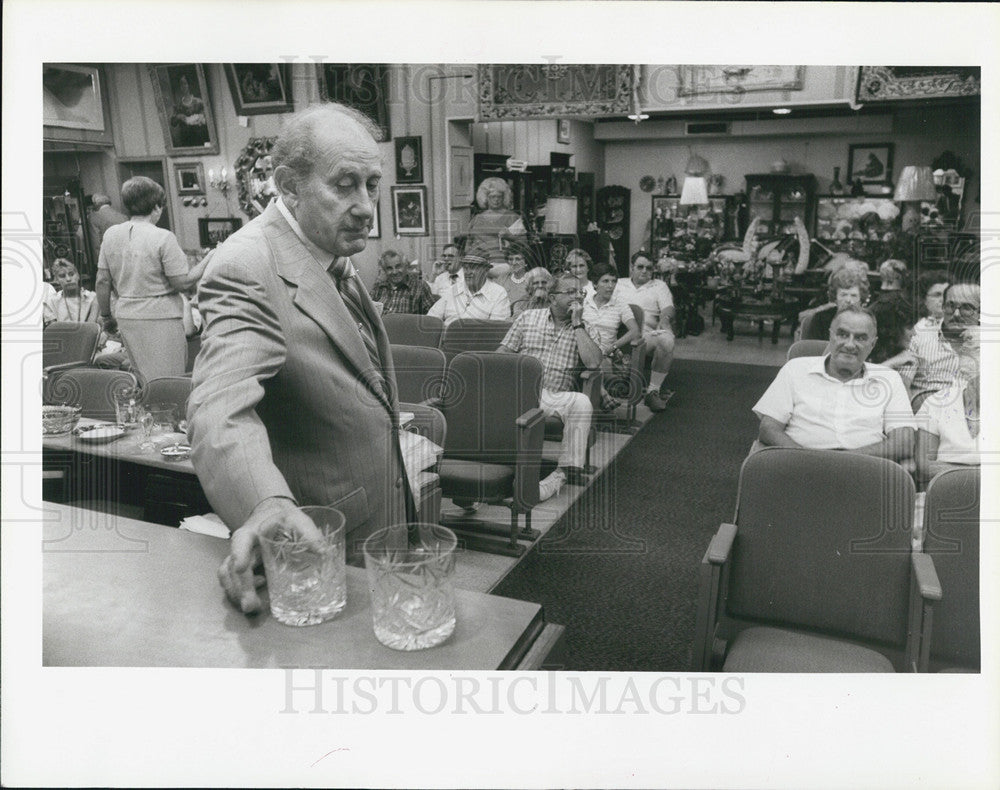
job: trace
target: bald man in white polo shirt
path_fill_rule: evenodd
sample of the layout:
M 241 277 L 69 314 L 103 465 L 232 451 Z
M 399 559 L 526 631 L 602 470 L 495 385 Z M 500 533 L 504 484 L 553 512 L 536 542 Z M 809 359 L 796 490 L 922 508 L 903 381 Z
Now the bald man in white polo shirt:
M 845 450 L 901 461 L 912 459 L 915 421 L 905 387 L 898 373 L 888 367 L 865 362 L 876 340 L 876 321 L 869 312 L 859 307 L 849 307 L 836 314 L 830 329 L 831 353 L 821 357 L 799 357 L 786 363 L 753 409 L 761 421 L 756 449 L 762 446 L 777 446 Z

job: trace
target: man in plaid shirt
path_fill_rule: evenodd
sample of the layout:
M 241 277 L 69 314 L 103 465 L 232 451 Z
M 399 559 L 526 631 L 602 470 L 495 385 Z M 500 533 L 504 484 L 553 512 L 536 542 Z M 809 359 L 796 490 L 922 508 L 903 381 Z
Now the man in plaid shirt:
M 540 483 L 541 498 L 546 499 L 556 494 L 565 482 L 580 482 L 582 474 L 593 408 L 587 396 L 576 390 L 579 374 L 582 368 L 596 369 L 601 364 L 602 352 L 582 321 L 583 299 L 583 283 L 570 273 L 563 273 L 556 277 L 549 292 L 549 307 L 525 310 L 517 316 L 498 350 L 502 352 L 531 354 L 542 362 L 543 374 L 540 407 L 546 415 L 558 415 L 564 423 L 564 436 L 557 469 Z
M 380 258 L 381 276 L 374 285 L 371 294 L 373 301 L 382 303 L 382 313 L 404 313 L 425 314 L 436 300 L 430 291 L 428 284 L 418 275 L 410 274 L 406 262 L 399 252 L 388 250 Z

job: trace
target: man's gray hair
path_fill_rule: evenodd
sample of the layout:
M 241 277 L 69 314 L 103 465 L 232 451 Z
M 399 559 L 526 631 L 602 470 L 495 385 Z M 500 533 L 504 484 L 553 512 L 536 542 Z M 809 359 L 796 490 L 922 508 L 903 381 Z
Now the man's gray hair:
M 294 114 L 282 131 L 270 152 L 273 167 L 286 166 L 290 168 L 301 178 L 309 177 L 316 162 L 320 160 L 321 154 L 316 147 L 316 129 L 324 124 L 347 119 L 353 120 L 367 132 L 376 143 L 381 139 L 381 128 L 365 114 L 353 108 L 337 103 L 328 102 L 311 106 L 305 110 Z
M 837 311 L 831 323 L 831 332 L 841 316 L 848 314 L 855 314 L 865 316 L 870 320 L 876 333 L 878 328 L 878 323 L 876 318 L 872 311 L 865 307 L 859 305 L 851 304 Z
M 389 262 L 399 259 L 403 259 L 403 255 L 399 252 L 395 250 L 390 249 L 384 251 L 379 258 L 379 263 L 380 267 L 384 267 Z

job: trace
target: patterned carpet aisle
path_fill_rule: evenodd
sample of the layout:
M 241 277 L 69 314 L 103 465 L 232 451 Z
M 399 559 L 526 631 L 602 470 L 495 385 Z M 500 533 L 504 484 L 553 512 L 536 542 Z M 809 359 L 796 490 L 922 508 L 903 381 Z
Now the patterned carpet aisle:
M 653 671 L 687 671 L 697 591 L 697 566 L 718 523 L 732 518 L 739 468 L 756 433 L 757 421 L 750 409 L 773 378 L 775 368 L 678 359 L 668 380 L 675 393 L 665 412 L 655 416 L 505 579 L 491 591 L 495 594 L 542 603 L 548 619 L 567 626 L 568 670 Z

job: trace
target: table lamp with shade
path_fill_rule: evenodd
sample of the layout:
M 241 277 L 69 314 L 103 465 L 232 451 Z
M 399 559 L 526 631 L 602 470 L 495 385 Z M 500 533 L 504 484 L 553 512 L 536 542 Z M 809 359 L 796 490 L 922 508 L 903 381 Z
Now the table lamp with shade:
M 709 206 L 709 201 L 706 180 L 701 176 L 689 176 L 685 178 L 679 202 L 683 206 Z
M 937 198 L 932 169 L 928 166 L 905 166 L 895 189 L 894 200 L 903 204 L 901 227 L 904 232 L 915 232 L 919 229 L 921 220 L 921 202 L 927 201 L 933 203 Z

